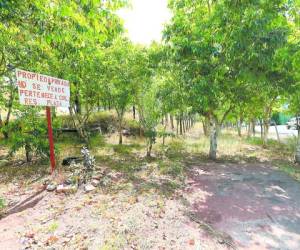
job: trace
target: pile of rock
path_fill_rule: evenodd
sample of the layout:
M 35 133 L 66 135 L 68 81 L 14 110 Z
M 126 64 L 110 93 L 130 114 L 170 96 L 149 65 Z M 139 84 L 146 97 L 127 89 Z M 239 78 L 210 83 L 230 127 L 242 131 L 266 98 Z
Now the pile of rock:
M 90 173 L 91 177 L 87 179 L 85 173 L 82 172 L 83 165 L 79 164 L 73 164 L 72 172 L 68 177 L 66 180 L 61 183 L 53 181 L 49 181 L 49 180 L 44 183 L 45 186 L 46 184 L 46 190 L 50 192 L 56 191 L 56 193 L 63 193 L 68 194 L 75 193 L 78 189 L 79 187 L 83 186 L 84 191 L 86 192 L 90 192 L 101 186 L 106 186 L 108 181 L 106 179 L 110 179 L 111 174 L 109 173 L 108 173 L 107 169 L 102 168 L 97 170 Z
M 94 157 L 90 153 L 88 149 L 84 147 L 81 151 L 83 157 L 71 157 L 65 158 L 71 161 L 69 168 L 70 173 L 64 181 L 48 181 L 43 184 L 46 185 L 46 190 L 50 192 L 56 191 L 58 193 L 64 193 L 66 194 L 75 193 L 82 185 L 85 192 L 90 192 L 94 190 L 98 187 L 108 187 L 111 183 L 116 182 L 122 178 L 122 174 L 114 171 L 107 168 L 96 167 Z M 78 159 L 83 159 L 80 163 Z M 64 179 L 63 177 L 59 179 Z M 74 161 L 71 159 L 75 159 Z

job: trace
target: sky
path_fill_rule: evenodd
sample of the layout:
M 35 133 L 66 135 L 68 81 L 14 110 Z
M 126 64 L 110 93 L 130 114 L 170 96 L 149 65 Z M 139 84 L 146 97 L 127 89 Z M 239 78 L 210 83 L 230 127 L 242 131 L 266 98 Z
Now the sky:
M 119 10 L 119 14 L 122 19 L 124 19 L 125 28 L 127 29 L 129 37 L 133 42 L 141 44 L 148 45 L 153 41 L 161 41 L 163 28 L 165 23 L 171 18 L 171 14 L 167 7 L 167 0 L 132 0 L 132 7 L 128 9 Z

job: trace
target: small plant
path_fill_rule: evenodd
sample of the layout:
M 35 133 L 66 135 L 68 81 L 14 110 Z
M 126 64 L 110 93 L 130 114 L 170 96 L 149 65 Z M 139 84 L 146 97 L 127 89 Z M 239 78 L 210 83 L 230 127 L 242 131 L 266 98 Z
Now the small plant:
M 48 228 L 48 232 L 53 233 L 57 230 L 59 226 L 58 222 L 54 221 L 56 222 L 51 223 Z
M 31 162 L 34 155 L 35 156 L 46 159 L 48 158 L 49 152 L 49 147 L 47 137 L 47 133 L 46 120 L 39 117 L 38 110 L 33 108 L 30 108 L 18 115 L 16 120 L 10 124 L 8 130 L 11 134 L 10 141 L 10 154 L 15 154 L 18 150 L 22 149 L 26 150 L 25 151 L 26 162 Z
M 172 157 L 175 158 L 180 156 L 185 152 L 186 148 L 186 143 L 185 145 L 184 141 L 177 139 L 175 139 L 168 143 L 166 150 L 166 154 L 168 157 Z
M 95 164 L 95 160 L 94 156 L 91 155 L 89 149 L 85 147 L 84 146 L 81 150 L 81 153 L 83 157 L 83 162 L 84 170 L 83 168 L 84 176 L 84 181 L 85 181 L 90 178 L 94 170 Z
M 4 212 L 6 207 L 6 203 L 4 198 L 0 197 L 0 219 L 1 217 Z

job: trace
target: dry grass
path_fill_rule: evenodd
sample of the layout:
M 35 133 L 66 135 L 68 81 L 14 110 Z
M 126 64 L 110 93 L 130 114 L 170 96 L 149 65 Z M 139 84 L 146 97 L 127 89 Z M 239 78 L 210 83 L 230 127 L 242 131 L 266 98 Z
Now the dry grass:
M 153 148 L 153 154 L 154 158 L 148 160 L 145 156 L 146 152 L 146 143 L 144 138 L 136 137 L 123 137 L 123 145 L 118 145 L 118 135 L 117 133 L 104 137 L 97 134 L 92 137 L 91 149 L 92 153 L 97 158 L 97 164 L 104 165 L 111 168 L 128 172 L 134 171 L 144 164 L 150 162 L 156 162 L 163 173 L 182 173 L 182 164 L 187 157 L 199 157 L 206 161 L 209 148 L 209 138 L 205 137 L 202 132 L 202 125 L 198 122 L 194 128 L 185 135 L 174 138 L 166 138 L 165 145 L 162 145 L 162 139 L 158 138 L 156 143 Z M 228 130 L 221 133 L 218 142 L 218 155 L 219 161 L 231 161 L 240 162 L 249 161 L 253 162 L 266 161 L 277 163 L 291 164 L 293 159 L 294 141 L 287 144 L 280 144 L 275 141 L 270 140 L 269 144 L 267 148 L 263 148 L 260 139 L 256 138 L 249 139 L 245 136 L 241 138 L 237 136 L 237 132 Z M 80 156 L 80 150 L 84 144 L 74 135 L 65 135 L 56 139 L 56 145 L 58 150 L 57 161 L 59 165 L 63 158 L 70 156 Z M 38 162 L 32 165 L 26 165 L 19 167 L 14 167 L 8 166 L 1 169 L 0 176 L 8 181 L 19 177 L 23 178 L 34 174 L 38 168 L 41 174 L 47 174 L 47 165 Z M 6 146 L 2 144 L 1 148 L 2 152 L 6 151 Z M 15 158 L 15 160 L 22 157 L 21 152 Z

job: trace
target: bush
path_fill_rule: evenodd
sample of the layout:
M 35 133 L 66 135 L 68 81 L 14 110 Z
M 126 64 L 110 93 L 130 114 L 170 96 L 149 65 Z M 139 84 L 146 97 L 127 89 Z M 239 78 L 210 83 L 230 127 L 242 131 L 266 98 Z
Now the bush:
M 117 126 L 117 120 L 115 116 L 111 113 L 106 111 L 102 111 L 102 112 L 93 113 L 90 117 L 87 123 L 87 127 L 91 129 L 91 128 L 95 128 L 100 127 L 102 133 L 107 133 L 115 131 Z
M 129 132 L 132 135 L 144 135 L 144 133 L 143 129 L 141 129 L 140 123 L 138 121 L 134 120 L 125 120 L 125 127 Z
M 174 139 L 170 142 L 169 142 L 166 148 L 166 155 L 169 157 L 177 157 L 182 155 L 183 154 L 184 154 L 186 147 L 186 145 L 184 141 L 179 139 Z
M 37 110 L 29 108 L 18 116 L 16 120 L 9 125 L 9 130 L 11 135 L 9 140 L 10 150 L 10 154 L 15 154 L 18 150 L 23 149 L 25 150 L 26 159 L 27 163 L 31 161 L 33 156 L 44 158 L 48 158 L 49 154 L 49 146 L 47 136 L 47 123 L 44 117 L 43 118 L 39 117 Z

